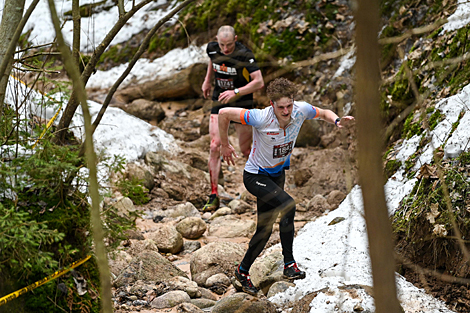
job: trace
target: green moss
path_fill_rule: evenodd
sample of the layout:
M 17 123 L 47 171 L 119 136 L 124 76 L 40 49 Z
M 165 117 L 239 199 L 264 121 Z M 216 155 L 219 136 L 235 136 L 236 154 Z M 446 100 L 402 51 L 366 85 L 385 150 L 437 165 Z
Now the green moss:
M 435 110 L 433 114 L 429 117 L 429 124 L 430 130 L 434 130 L 438 123 L 442 121 L 443 117 L 443 116 L 440 111 L 441 110 Z
M 386 179 L 390 178 L 400 167 L 402 163 L 398 160 L 389 160 L 386 164 L 384 169 L 385 173 Z
M 423 128 L 421 126 L 422 118 L 421 116 L 417 122 L 413 122 L 414 118 L 414 114 L 412 111 L 405 121 L 403 128 L 402 135 L 403 138 L 409 139 L 415 135 L 419 135 L 423 132 Z
M 105 63 L 111 61 L 115 63 L 124 63 L 129 62 L 137 51 L 139 47 L 132 47 L 128 44 L 127 43 L 123 45 L 118 45 L 112 46 L 106 51 L 102 54 L 99 61 L 97 66 L 102 63 Z

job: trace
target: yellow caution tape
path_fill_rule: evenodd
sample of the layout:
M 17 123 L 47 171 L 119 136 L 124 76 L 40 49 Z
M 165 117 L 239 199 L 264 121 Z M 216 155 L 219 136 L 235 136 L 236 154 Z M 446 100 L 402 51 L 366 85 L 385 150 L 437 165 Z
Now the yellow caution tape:
M 46 127 L 42 132 L 39 137 L 36 141 L 34 145 L 33 144 L 32 148 L 33 150 L 38 143 L 41 138 L 42 140 L 42 138 L 46 132 L 51 126 L 54 121 L 57 117 L 62 108 L 62 104 L 61 104 L 58 111 L 55 114 L 49 121 L 46 126 Z
M 49 276 L 38 281 L 30 285 L 1 298 L 0 299 L 0 306 L 20 296 L 21 295 L 26 293 L 42 285 L 63 275 L 71 270 L 76 267 L 84 263 L 90 259 L 92 255 L 88 255 L 88 256 L 81 260 L 75 262 L 71 264 L 68 268 L 57 271 Z

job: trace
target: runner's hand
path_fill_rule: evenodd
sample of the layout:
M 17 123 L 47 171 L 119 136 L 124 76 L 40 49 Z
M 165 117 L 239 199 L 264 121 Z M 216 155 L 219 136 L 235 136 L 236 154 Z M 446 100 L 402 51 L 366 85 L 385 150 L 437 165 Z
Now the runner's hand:
M 356 119 L 352 116 L 343 116 L 339 122 L 338 121 L 337 126 L 340 128 L 345 127 L 349 127 L 353 125 L 355 120 Z
M 203 84 L 201 90 L 202 88 L 204 98 L 207 99 L 210 97 L 211 85 L 211 83 L 205 80 Z
M 235 163 L 233 157 L 238 158 L 234 148 L 229 144 L 227 145 L 221 145 L 221 153 L 223 160 L 227 162 L 228 165 L 233 164 L 231 165 L 235 165 Z
M 233 90 L 227 90 L 225 91 L 219 95 L 218 101 L 223 104 L 225 104 L 229 103 L 232 98 L 236 97 L 235 91 Z

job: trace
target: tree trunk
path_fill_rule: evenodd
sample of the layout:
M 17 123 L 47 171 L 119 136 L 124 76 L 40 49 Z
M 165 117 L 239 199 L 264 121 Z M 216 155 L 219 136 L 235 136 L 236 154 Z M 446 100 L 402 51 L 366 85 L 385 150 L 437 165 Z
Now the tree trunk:
M 9 76 L 12 68 L 13 55 L 6 55 L 10 42 L 12 42 L 15 32 L 22 18 L 25 4 L 25 0 L 6 0 L 2 16 L 2 20 L 0 26 L 0 65 L 4 59 L 9 59 L 9 62 L 5 70 L 5 72 L 1 73 L 0 82 L 0 116 L 3 115 L 3 109 L 5 94 Z
M 200 63 L 196 63 L 176 74 L 172 76 L 154 81 L 147 82 L 134 86 L 123 89 L 117 92 L 115 96 L 117 100 L 126 104 L 132 102 L 133 100 L 142 98 L 154 101 L 162 101 L 170 99 L 182 99 L 198 97 L 202 94 L 201 86 L 207 69 L 207 64 Z
M 365 219 L 367 227 L 373 279 L 373 291 L 377 313 L 396 313 L 403 312 L 397 298 L 395 276 L 395 266 L 390 222 L 387 209 L 383 184 L 382 153 L 383 145 L 380 115 L 380 106 L 379 85 L 380 77 L 378 39 L 379 23 L 379 2 L 374 0 L 358 0 L 355 12 L 356 24 L 356 40 L 357 50 L 355 95 L 357 107 L 357 119 L 359 162 L 359 173 L 364 202 Z

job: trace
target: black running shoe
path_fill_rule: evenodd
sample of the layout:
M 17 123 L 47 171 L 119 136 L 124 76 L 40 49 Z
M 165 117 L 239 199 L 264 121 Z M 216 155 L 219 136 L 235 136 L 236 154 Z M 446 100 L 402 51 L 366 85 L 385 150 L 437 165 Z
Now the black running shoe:
M 203 212 L 210 212 L 215 211 L 219 208 L 220 202 L 218 196 L 215 194 L 211 194 L 208 201 L 204 206 L 202 209 Z
M 300 270 L 297 265 L 296 262 L 295 262 L 283 267 L 285 268 L 284 269 L 283 274 L 284 278 L 291 279 L 291 280 L 296 279 L 303 279 L 306 277 L 306 273 L 305 272 Z
M 257 296 L 259 291 L 253 284 L 250 278 L 250 276 L 251 275 L 242 273 L 239 270 L 239 266 L 235 271 L 235 276 L 242 286 L 242 289 L 244 292 L 254 296 Z

